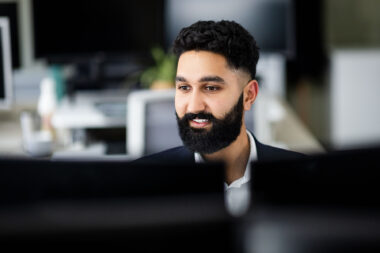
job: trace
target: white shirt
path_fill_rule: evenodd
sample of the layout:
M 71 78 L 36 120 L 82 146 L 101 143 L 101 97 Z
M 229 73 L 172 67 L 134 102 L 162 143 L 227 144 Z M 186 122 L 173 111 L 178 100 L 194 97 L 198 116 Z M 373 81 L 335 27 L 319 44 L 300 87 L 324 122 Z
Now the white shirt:
M 247 130 L 247 134 L 249 138 L 250 149 L 250 153 L 248 163 L 247 163 L 244 175 L 240 178 L 234 181 L 229 185 L 225 184 L 225 201 L 227 210 L 234 216 L 238 216 L 246 212 L 249 206 L 250 200 L 250 188 L 249 183 L 251 174 L 251 170 L 250 165 L 252 161 L 257 160 L 257 152 L 256 148 L 255 141 L 251 133 Z M 195 152 L 194 157 L 195 155 L 195 162 L 198 163 L 205 162 L 200 153 Z

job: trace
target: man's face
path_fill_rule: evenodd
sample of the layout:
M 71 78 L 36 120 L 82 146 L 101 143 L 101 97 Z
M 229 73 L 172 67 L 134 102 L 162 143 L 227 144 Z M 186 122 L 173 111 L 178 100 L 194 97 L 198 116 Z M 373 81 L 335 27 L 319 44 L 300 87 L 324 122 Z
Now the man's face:
M 234 141 L 240 133 L 243 115 L 243 90 L 244 86 L 249 80 L 249 75 L 241 70 L 235 70 L 229 67 L 224 56 L 206 51 L 188 51 L 181 55 L 178 62 L 176 82 L 176 87 L 175 106 L 181 138 L 186 146 L 195 151 L 202 153 L 213 153 L 227 146 Z

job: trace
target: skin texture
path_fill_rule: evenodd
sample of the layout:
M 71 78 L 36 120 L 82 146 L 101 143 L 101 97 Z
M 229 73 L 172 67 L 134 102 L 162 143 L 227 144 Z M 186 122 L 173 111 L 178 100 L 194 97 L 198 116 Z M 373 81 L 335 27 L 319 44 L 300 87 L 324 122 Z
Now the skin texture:
M 205 112 L 213 114 L 214 117 L 221 119 L 226 115 L 237 102 L 242 92 L 244 96 L 243 101 L 244 111 L 248 111 L 255 101 L 258 91 L 258 84 L 256 80 L 252 80 L 248 72 L 241 69 L 235 69 L 229 66 L 224 56 L 208 51 L 199 51 L 192 50 L 183 53 L 180 57 L 178 63 L 176 81 L 175 108 L 178 116 L 181 118 L 187 113 L 196 113 Z M 203 158 L 210 161 L 223 161 L 226 165 L 226 182 L 229 184 L 244 175 L 246 165 L 248 161 L 250 151 L 249 140 L 247 135 L 243 115 L 240 133 L 236 140 L 226 147 L 212 154 L 202 154 Z M 194 121 L 189 121 L 190 127 L 197 128 L 211 129 L 213 123 L 209 122 L 198 123 Z

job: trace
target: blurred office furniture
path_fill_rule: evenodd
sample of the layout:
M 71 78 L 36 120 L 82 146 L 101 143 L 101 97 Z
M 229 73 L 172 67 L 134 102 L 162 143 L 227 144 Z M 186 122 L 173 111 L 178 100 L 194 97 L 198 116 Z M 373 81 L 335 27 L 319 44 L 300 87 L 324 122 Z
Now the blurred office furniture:
M 13 83 L 12 68 L 10 34 L 10 26 L 8 17 L 0 17 L 0 153 L 4 154 L 13 153 L 22 153 L 21 142 L 21 131 L 20 122 L 18 116 L 13 112 L 15 108 L 13 91 L 14 87 Z M 6 3 L 0 3 L 0 7 L 5 7 L 7 13 L 8 9 Z
M 53 138 L 52 133 L 46 130 L 35 130 L 36 123 L 35 125 L 34 119 L 31 113 L 27 112 L 22 112 L 20 116 L 20 121 L 22 132 L 22 138 L 23 148 L 25 152 L 32 156 L 39 156 L 37 157 L 45 156 L 49 156 L 53 151 Z
M 129 154 L 134 157 L 138 157 L 164 150 L 168 148 L 182 145 L 182 143 L 178 133 L 175 114 L 174 101 L 175 89 L 168 89 L 166 90 L 149 90 L 133 91 L 128 95 L 127 102 L 128 105 L 126 123 L 127 127 L 126 142 L 126 149 Z
M 66 97 L 62 100 L 53 116 L 53 125 L 56 129 L 61 149 L 54 152 L 53 157 L 88 156 L 95 158 L 112 153 L 125 154 L 125 125 L 126 107 L 125 100 L 128 89 L 135 84 L 139 74 L 150 62 L 149 51 L 151 46 L 156 44 L 163 45 L 163 0 L 146 0 L 135 2 L 128 2 L 117 0 L 111 0 L 106 2 L 97 0 L 93 1 L 65 2 L 60 4 L 59 12 L 51 12 L 57 5 L 48 1 L 32 0 L 24 0 L 19 6 L 23 16 L 22 27 L 23 49 L 27 43 L 30 47 L 22 54 L 30 58 L 30 62 L 46 65 L 62 65 L 70 70 L 70 75 L 65 76 Z M 24 88 L 31 87 L 21 80 L 17 93 L 17 99 L 26 93 Z M 97 140 L 103 137 L 108 138 L 105 142 Z M 120 132 L 123 128 L 122 136 L 117 136 Z M 19 80 L 25 77 L 22 72 Z M 66 19 L 68 13 L 70 13 L 70 19 Z M 91 5 L 91 12 L 87 10 Z
M 253 197 L 250 213 L 241 221 L 244 237 L 243 244 L 246 252 L 380 252 L 380 217 L 379 213 L 380 203 L 378 196 L 380 175 L 379 171 L 380 163 L 378 158 L 380 154 L 380 147 L 375 148 L 344 151 L 305 157 L 298 160 L 257 162 L 253 164 L 253 171 L 251 188 Z
M 164 166 L 145 166 L 116 161 L 95 161 L 91 162 L 20 159 L 0 157 L 0 240 L 2 244 L 17 243 L 38 245 L 55 244 L 61 245 L 84 244 L 89 247 L 110 243 L 119 245 L 131 252 L 179 252 L 192 252 L 201 250 L 224 252 L 234 252 L 234 235 L 233 224 L 224 207 L 223 184 L 224 173 L 219 164 L 211 164 Z M 196 181 L 198 187 L 193 187 Z
M 112 159 L 106 156 L 112 145 L 122 146 L 121 150 L 109 152 L 118 154 L 125 158 L 125 146 L 126 108 L 126 101 L 127 91 L 117 90 L 118 91 L 106 90 L 100 90 L 98 91 L 85 91 L 77 92 L 71 97 L 68 96 L 64 97 L 53 116 L 52 123 L 57 132 L 58 141 L 64 148 L 53 154 L 55 159 L 67 157 L 81 157 L 79 156 L 98 158 L 102 157 Z M 99 139 L 92 142 L 89 139 L 89 132 L 96 133 Z M 122 130 L 122 135 L 117 136 Z M 106 138 L 102 140 L 102 135 Z M 106 142 L 108 138 L 111 142 Z
M 266 144 L 296 151 L 303 153 L 311 154 L 324 152 L 324 149 L 316 138 L 300 119 L 288 103 L 283 99 L 267 91 L 264 89 L 259 90 L 259 94 L 253 106 L 253 111 L 255 122 L 254 133 L 258 140 Z
M 186 246 L 182 251 L 193 252 L 202 249 L 221 252 L 361 252 L 376 252 L 380 251 L 379 178 L 379 160 L 380 148 L 345 151 L 306 157 L 296 160 L 254 162 L 252 168 L 252 203 L 249 213 L 237 219 L 229 217 L 224 207 L 223 186 L 224 173 L 219 164 L 187 164 L 146 166 L 117 161 L 54 161 L 0 156 L 0 240 L 2 244 L 16 243 L 33 244 L 57 244 L 86 243 L 88 247 L 109 243 L 121 244 L 131 252 L 142 251 L 163 250 L 167 252 L 178 252 L 178 248 Z
M 259 84 L 259 92 L 257 98 L 253 107 L 253 111 L 257 120 L 255 127 L 255 133 L 257 138 L 264 143 L 271 145 L 305 153 L 319 153 L 324 151 L 322 146 L 311 132 L 299 118 L 286 100 L 286 58 L 283 54 L 275 53 L 264 53 L 261 54 L 257 67 L 257 76 Z
M 330 101 L 330 125 L 331 139 L 333 147 L 339 149 L 357 146 L 375 145 L 380 143 L 380 102 L 379 98 L 380 90 L 380 73 L 379 69 L 380 63 L 380 50 L 361 49 L 341 50 L 332 51 L 331 58 Z
M 54 115 L 52 122 L 54 127 L 59 128 L 91 128 L 114 127 L 125 126 L 125 115 L 126 109 L 125 98 L 127 93 L 122 91 L 111 91 L 102 90 L 98 91 L 84 91 L 78 92 L 71 97 L 65 96 Z
M 10 34 L 9 19 L 6 17 L 0 17 L 0 109 L 9 109 L 11 105 L 13 96 L 12 87 L 13 87 L 12 82 L 12 64 L 11 57 L 10 38 Z
M 13 71 L 13 90 L 14 104 L 19 107 L 27 107 L 27 108 L 36 106 L 40 92 L 40 84 L 42 79 L 49 76 L 50 73 L 48 68 L 46 66 L 36 65 L 35 66 L 26 68 L 17 69 Z
M 258 140 L 267 144 L 304 153 L 319 153 L 324 151 L 322 146 L 311 132 L 299 118 L 286 100 L 286 59 L 285 55 L 279 53 L 263 52 L 260 57 L 257 67 L 257 78 L 259 85 L 259 92 L 252 110 L 254 117 L 254 133 Z
M 13 111 L 0 111 L 0 155 L 25 155 L 22 145 L 22 133 L 20 121 L 20 111 L 13 107 Z
M 19 12 L 20 4 L 18 0 L 11 0 L 9 1 L 0 1 L 0 17 L 7 18 L 9 22 L 10 34 L 9 33 L 10 43 L 10 50 L 12 66 L 13 69 L 20 67 L 20 55 L 21 57 L 20 50 L 20 17 Z
M 286 58 L 284 55 L 276 53 L 261 53 L 259 61 L 256 67 L 256 75 L 259 83 L 259 87 L 266 89 L 270 93 L 282 99 L 286 99 Z

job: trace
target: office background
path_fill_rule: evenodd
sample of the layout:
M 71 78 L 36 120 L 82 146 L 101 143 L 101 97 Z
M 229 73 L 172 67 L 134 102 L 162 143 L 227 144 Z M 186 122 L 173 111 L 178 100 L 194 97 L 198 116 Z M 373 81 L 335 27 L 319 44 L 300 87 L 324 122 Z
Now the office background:
M 0 15 L 9 17 L 10 22 L 12 53 L 12 104 L 0 110 L 0 146 L 1 154 L 32 154 L 25 151 L 25 130 L 21 126 L 23 112 L 28 112 L 32 123 L 32 131 L 38 131 L 41 124 L 38 113 L 38 105 L 41 94 L 41 82 L 46 77 L 53 77 L 56 86 L 57 104 L 54 122 L 56 134 L 60 136 L 59 154 L 69 156 L 81 149 L 85 154 L 128 154 L 128 140 L 134 139 L 128 133 L 128 108 L 124 107 L 129 96 L 145 87 L 139 76 L 156 63 L 151 55 L 151 47 L 158 46 L 165 51 L 169 50 L 171 41 L 180 27 L 189 24 L 198 19 L 233 19 L 238 12 L 237 20 L 247 27 L 262 44 L 262 56 L 258 68 L 262 93 L 252 117 L 253 130 L 263 142 L 309 153 L 379 144 L 380 139 L 378 90 L 380 77 L 377 70 L 380 63 L 380 36 L 377 29 L 380 20 L 376 14 L 379 4 L 376 0 L 322 1 L 305 2 L 296 0 L 250 1 L 224 1 L 215 8 L 216 1 L 148 1 L 131 2 L 121 1 L 67 1 L 59 7 L 48 1 L 34 1 L 2 0 L 0 4 Z M 129 133 L 142 138 L 129 144 L 140 148 L 135 154 L 145 154 L 149 147 L 140 147 L 147 134 L 139 132 Z M 162 110 L 167 111 L 171 104 L 163 99 L 165 92 L 152 93 L 160 101 Z M 149 108 L 142 104 L 144 95 L 137 95 L 137 108 Z M 145 119 L 131 118 L 141 129 L 145 127 Z M 80 104 L 80 114 L 73 113 L 73 100 Z M 163 129 L 159 121 L 152 128 Z M 111 22 L 111 17 L 120 20 L 115 24 Z M 241 13 L 248 9 L 252 15 Z M 113 30 L 107 30 L 107 25 L 113 26 Z M 264 28 L 257 28 L 260 21 Z M 268 111 L 269 118 L 262 117 Z M 144 89 L 148 94 L 152 89 Z M 150 115 L 158 115 L 153 111 Z
M 0 241 L 8 243 L 23 242 L 35 244 L 79 242 L 94 246 L 100 243 L 122 243 L 123 248 L 132 251 L 197 251 L 201 248 L 208 251 L 253 252 L 334 252 L 338 249 L 379 252 L 379 202 L 378 149 L 311 157 L 307 160 L 253 164 L 252 205 L 247 215 L 233 219 L 224 211 L 223 170 L 202 164 L 177 167 L 138 167 L 114 160 L 126 160 L 162 149 L 157 143 L 176 146 L 181 140 L 172 138 L 176 130 L 173 107 L 174 89 L 162 89 L 173 76 L 173 58 L 165 53 L 175 32 L 169 35 L 168 30 L 173 24 L 186 25 L 205 15 L 214 19 L 231 18 L 236 11 L 246 27 L 255 21 L 265 26 L 253 35 L 262 33 L 263 49 L 258 67 L 260 93 L 252 112 L 247 112 L 247 124 L 262 142 L 307 153 L 376 145 L 380 142 L 379 98 L 380 35 L 378 31 L 380 20 L 378 13 L 380 3 L 376 0 L 340 0 L 306 1 L 298 0 L 168 1 L 60 1 L 0 0 L 0 17 L 8 16 L 9 25 L 0 18 L 1 49 L 9 42 L 13 50 L 1 50 L 1 75 L 12 79 L 0 94 Z M 123 15 L 125 10 L 125 22 L 115 24 L 108 22 L 114 16 Z M 40 157 L 49 159 L 7 159 L 14 155 Z M 249 19 L 251 15 L 241 15 L 243 10 L 258 14 Z M 130 39 L 119 29 L 125 29 L 136 41 Z M 10 29 L 10 39 L 7 43 L 5 26 Z M 107 31 L 107 22 L 116 29 Z M 103 45 L 114 52 L 104 52 Z M 94 36 L 101 31 L 109 35 Z M 146 42 L 157 42 L 159 48 Z M 76 30 L 76 36 L 67 35 Z M 152 83 L 158 77 L 160 82 Z

